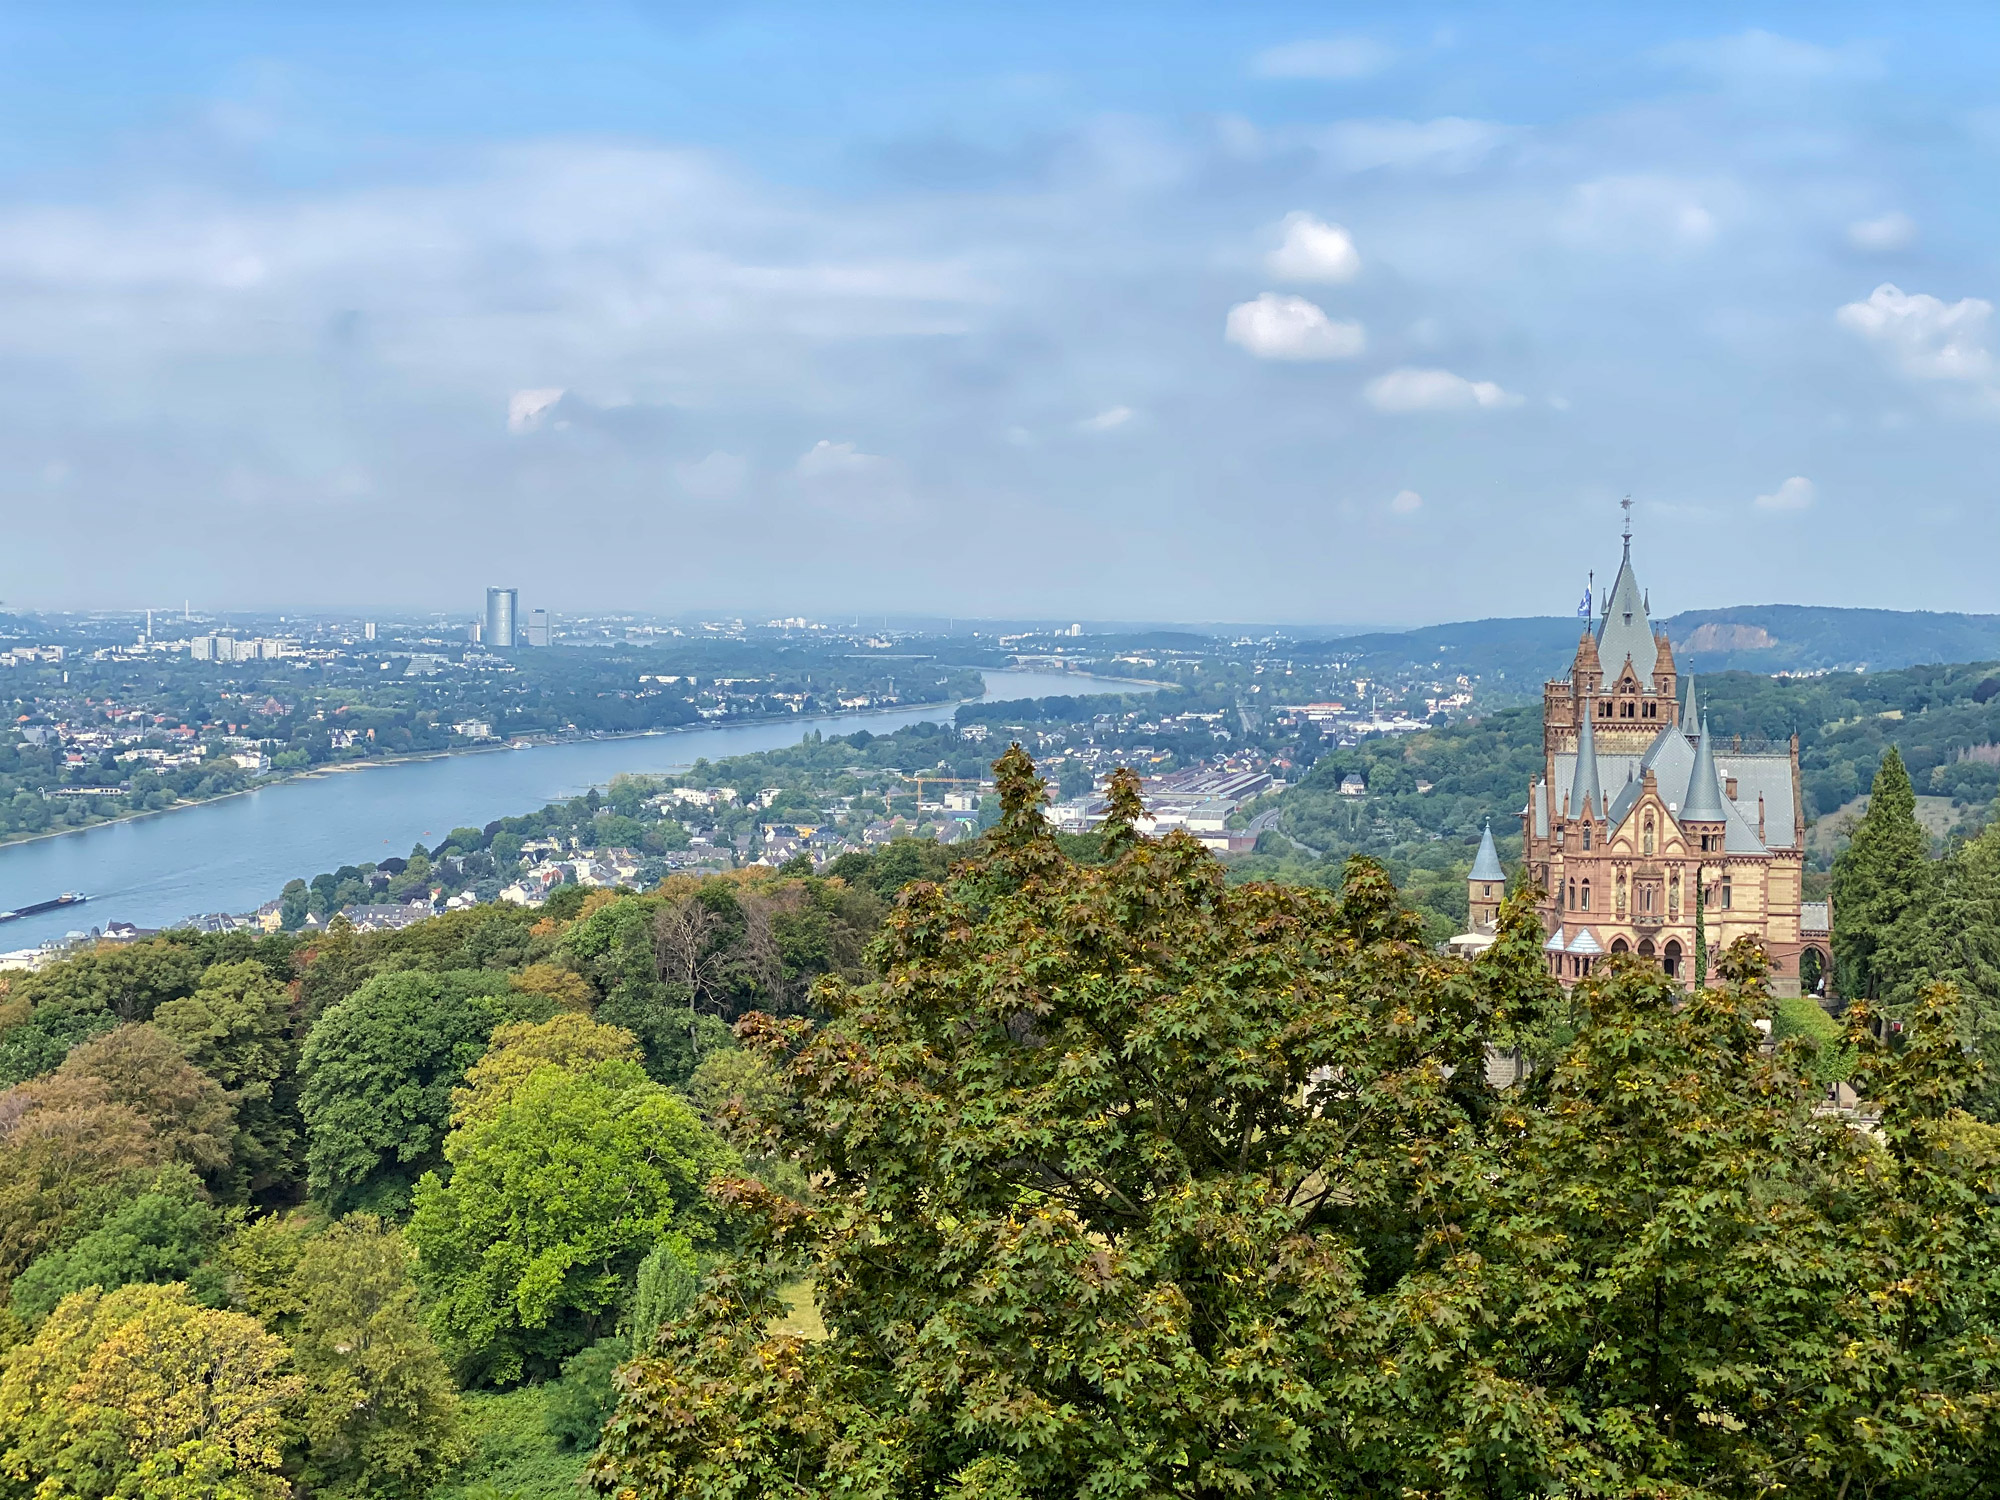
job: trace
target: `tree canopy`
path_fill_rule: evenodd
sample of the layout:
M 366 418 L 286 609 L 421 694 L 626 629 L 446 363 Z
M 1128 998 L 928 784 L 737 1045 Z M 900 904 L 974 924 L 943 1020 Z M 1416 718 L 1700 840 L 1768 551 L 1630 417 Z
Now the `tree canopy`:
M 230 1494 L 277 1500 L 288 1492 L 280 1471 L 288 1410 L 300 1395 L 301 1382 L 284 1370 L 288 1357 L 284 1344 L 244 1314 L 199 1307 L 180 1285 L 132 1285 L 107 1293 L 88 1288 L 63 1299 L 32 1341 L 9 1356 L 0 1382 L 0 1473 L 27 1494 L 87 1497 L 172 1494 L 175 1479 L 191 1481 L 184 1494 Z
M 301 1108 L 306 1130 L 308 1180 L 314 1194 L 336 1207 L 401 1202 L 418 1176 L 440 1162 L 449 1122 L 451 1092 L 484 1050 L 495 1023 L 503 1018 L 489 997 L 505 983 L 498 975 L 454 976 L 411 971 L 378 974 L 319 1018 L 308 1037 L 300 1060 Z
M 402 1235 L 377 1217 L 356 1214 L 304 1243 L 287 1284 L 289 1306 L 297 1309 L 292 1338 L 298 1370 L 305 1382 L 305 1425 L 311 1480 L 346 1496 L 422 1498 L 439 1475 L 450 1471 L 467 1453 L 458 1396 L 424 1320 L 412 1274 L 412 1254 Z
M 296 1071 L 298 1047 L 293 1034 L 290 994 L 262 964 L 249 960 L 208 967 L 193 994 L 161 1004 L 152 1023 L 179 1045 L 191 1063 L 223 1086 L 236 1119 L 233 1143 L 234 1187 L 240 1196 L 268 1196 L 288 1190 L 299 1174 Z
M 1587 1019 L 1553 1066 L 1516 1091 L 1486 1085 L 1482 1052 L 1534 1030 L 1552 999 L 1530 907 L 1510 899 L 1493 949 L 1468 966 L 1429 953 L 1377 868 L 1355 861 L 1340 894 L 1224 884 L 1217 864 L 1183 834 L 1153 843 L 1130 833 L 1136 788 L 1116 788 L 1102 867 L 1066 860 L 1035 813 L 1041 788 L 1017 751 L 1000 764 L 1005 813 L 987 854 L 903 895 L 882 944 L 880 983 L 824 987 L 825 1027 L 748 1020 L 745 1035 L 785 1073 L 786 1101 L 767 1125 L 819 1188 L 806 1203 L 739 1178 L 721 1190 L 750 1223 L 751 1244 L 629 1372 L 592 1474 L 601 1491 L 638 1495 L 1405 1495 L 1982 1494 L 2000 1467 L 1989 1370 L 2000 1345 L 2000 1259 L 1987 1199 L 2000 1183 L 2000 1137 L 1956 1109 L 1976 1067 L 1956 1046 L 1949 991 L 1927 991 L 1892 1054 L 1857 1006 L 1847 1036 L 1864 1054 L 1856 1081 L 1882 1108 L 1880 1141 L 1821 1115 L 1804 1039 L 1767 1051 L 1755 1020 L 1771 1011 L 1760 954 L 1745 942 L 1721 956 L 1721 985 L 1687 999 L 1658 972 L 1614 960 L 1581 988 Z M 787 1278 L 810 1275 L 827 1338 L 773 1332 Z
M 639 1263 L 670 1230 L 681 1230 L 699 1243 L 712 1243 L 718 1224 L 704 1191 L 711 1177 L 736 1163 L 685 1102 L 648 1078 L 638 1063 L 618 1056 L 573 1067 L 551 1062 L 518 1079 L 501 1072 L 488 1081 L 506 1094 L 490 1106 L 474 1096 L 445 1147 L 451 1177 L 430 1173 L 418 1185 L 410 1235 L 421 1256 L 421 1273 L 436 1295 L 435 1325 L 462 1369 L 474 1378 L 506 1385 L 531 1372 L 549 1373 L 560 1360 L 614 1329 Z

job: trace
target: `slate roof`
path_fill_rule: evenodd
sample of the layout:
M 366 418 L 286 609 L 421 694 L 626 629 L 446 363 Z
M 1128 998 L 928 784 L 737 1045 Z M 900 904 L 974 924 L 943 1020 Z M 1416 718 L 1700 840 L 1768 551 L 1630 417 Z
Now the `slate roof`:
M 1723 803 L 1723 791 L 1715 766 L 1709 727 L 1705 716 L 1702 721 L 1694 761 L 1678 813 L 1680 820 L 1727 821 Z
M 1622 562 L 1605 606 L 1597 634 L 1597 649 L 1606 682 L 1616 681 L 1629 657 L 1640 680 L 1645 682 L 1658 659 L 1658 644 L 1651 628 L 1643 596 L 1630 563 L 1630 538 L 1626 538 Z
M 1493 840 L 1489 819 L 1484 828 L 1480 845 L 1468 878 L 1472 881 L 1484 881 L 1495 882 L 1504 881 L 1506 877 Z
M 1605 806 L 1599 774 L 1599 765 L 1594 738 L 1592 705 L 1586 702 L 1583 706 L 1576 761 L 1569 802 L 1570 816 L 1583 817 L 1587 799 L 1592 817 L 1603 817 Z
M 1789 750 L 1732 751 L 1712 750 L 1725 829 L 1725 849 L 1731 853 L 1756 853 L 1793 847 L 1794 799 Z M 1664 727 L 1642 755 L 1597 753 L 1599 782 L 1619 787 L 1606 818 L 1613 828 L 1622 822 L 1638 798 L 1645 770 L 1653 769 L 1661 794 L 1677 817 L 1694 769 L 1696 746 L 1678 727 Z M 1538 783 L 1532 804 L 1536 836 L 1545 838 L 1549 832 L 1547 784 Z M 1554 756 L 1556 784 L 1574 783 L 1575 755 L 1561 751 Z M 1765 801 L 1766 833 L 1762 841 L 1756 836 L 1758 794 Z M 1723 789 L 1730 776 L 1738 779 L 1737 795 L 1732 801 Z

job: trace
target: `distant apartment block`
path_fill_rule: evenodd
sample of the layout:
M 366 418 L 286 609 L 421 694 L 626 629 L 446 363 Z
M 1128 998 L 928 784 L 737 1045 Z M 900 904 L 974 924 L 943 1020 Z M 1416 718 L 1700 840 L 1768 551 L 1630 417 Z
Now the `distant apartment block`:
M 242 662 L 280 658 L 299 654 L 299 641 L 282 638 L 264 638 L 242 639 L 216 634 L 190 638 L 188 647 L 191 660 L 217 662 Z

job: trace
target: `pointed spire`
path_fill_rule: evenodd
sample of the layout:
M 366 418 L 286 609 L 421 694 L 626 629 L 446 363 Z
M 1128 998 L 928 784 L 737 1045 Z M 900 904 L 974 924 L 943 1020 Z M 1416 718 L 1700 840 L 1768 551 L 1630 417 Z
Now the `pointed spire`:
M 1719 780 L 1714 761 L 1708 723 L 1705 716 L 1702 720 L 1694 764 L 1687 790 L 1678 813 L 1680 822 L 1696 821 L 1723 822 L 1726 817 Z
M 1694 733 L 1698 724 L 1697 715 L 1695 679 L 1692 673 L 1688 675 L 1680 722 L 1684 733 Z
M 1504 881 L 1506 877 L 1491 833 L 1490 818 L 1485 825 L 1477 854 L 1468 877 L 1469 881 L 1496 882 Z
M 1657 650 L 1650 622 L 1650 613 L 1646 595 L 1636 581 L 1630 558 L 1630 533 L 1628 524 L 1624 540 L 1624 554 L 1614 582 L 1607 594 L 1596 631 L 1599 656 L 1608 675 L 1616 676 L 1628 657 L 1638 667 L 1652 660 Z
M 1570 798 L 1571 815 L 1580 818 L 1587 816 L 1602 818 L 1605 812 L 1605 803 L 1600 786 L 1597 756 L 1594 743 L 1593 716 L 1587 703 L 1582 717 L 1577 746 L 1577 761 Z

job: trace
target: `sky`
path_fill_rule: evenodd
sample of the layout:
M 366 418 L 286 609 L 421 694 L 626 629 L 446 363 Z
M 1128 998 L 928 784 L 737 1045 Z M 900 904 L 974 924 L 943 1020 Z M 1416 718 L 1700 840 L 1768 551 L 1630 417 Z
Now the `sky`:
M 518 586 L 524 608 L 1343 623 L 1570 613 L 1589 569 L 1615 569 L 1623 495 L 1657 611 L 1768 602 L 1999 611 L 2000 14 L 1968 6 L 1174 5 L 381 4 L 213 6 L 178 3 L 0 8 L 0 598 L 10 608 L 464 608 L 490 583 Z

